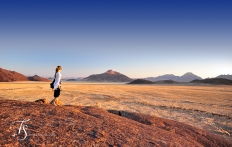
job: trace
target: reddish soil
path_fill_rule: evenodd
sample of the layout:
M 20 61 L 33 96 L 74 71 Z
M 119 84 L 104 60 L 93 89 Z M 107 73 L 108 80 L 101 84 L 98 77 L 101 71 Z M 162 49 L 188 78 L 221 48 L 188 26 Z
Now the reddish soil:
M 210 146 L 231 147 L 232 143 L 202 130 L 185 124 L 170 120 L 152 116 L 121 111 L 111 110 L 106 111 L 97 107 L 64 106 L 54 106 L 49 104 L 45 104 L 42 102 L 49 102 L 38 100 L 42 103 L 32 102 L 28 102 L 12 100 L 0 100 L 0 146 L 89 146 L 97 147 L 96 146 L 106 147 L 121 146 L 184 146 L 188 147 L 195 146 Z M 29 120 L 30 121 L 24 123 L 23 126 L 28 134 L 24 140 L 18 140 L 24 138 L 25 134 L 23 130 L 18 134 L 20 123 L 15 121 Z

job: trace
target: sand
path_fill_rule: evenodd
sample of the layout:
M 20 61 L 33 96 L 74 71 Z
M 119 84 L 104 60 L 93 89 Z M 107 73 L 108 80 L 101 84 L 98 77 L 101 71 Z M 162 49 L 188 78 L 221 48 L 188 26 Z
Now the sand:
M 93 106 L 97 106 L 104 109 L 124 110 L 127 111 L 142 113 L 178 121 L 197 127 L 223 137 L 224 138 L 232 142 L 232 86 L 214 86 L 206 85 L 202 86 L 178 85 L 127 85 L 124 83 L 102 83 L 68 82 L 62 82 L 62 89 L 60 99 L 64 105 Z M 28 101 L 34 101 L 38 99 L 45 98 L 50 102 L 53 98 L 53 92 L 49 86 L 49 82 L 11 82 L 7 83 L 3 82 L 0 85 L 0 99 L 6 99 Z

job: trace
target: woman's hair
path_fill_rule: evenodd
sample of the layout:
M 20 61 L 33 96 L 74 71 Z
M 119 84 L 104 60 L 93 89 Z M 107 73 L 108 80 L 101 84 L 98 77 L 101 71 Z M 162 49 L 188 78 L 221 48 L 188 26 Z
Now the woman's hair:
M 60 70 L 62 70 L 62 67 L 61 66 L 57 66 L 55 70 L 55 73 L 54 77 L 56 77 L 56 73 Z

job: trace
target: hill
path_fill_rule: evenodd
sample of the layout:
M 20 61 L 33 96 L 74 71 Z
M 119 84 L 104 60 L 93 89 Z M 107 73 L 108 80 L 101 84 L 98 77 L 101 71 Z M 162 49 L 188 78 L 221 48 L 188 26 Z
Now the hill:
M 154 84 L 176 84 L 180 83 L 172 80 L 162 80 L 154 82 Z
M 42 81 L 47 82 L 51 80 L 44 78 L 37 75 L 33 75 L 35 76 L 29 77 L 27 78 L 31 81 Z
M 76 78 L 66 78 L 62 80 L 71 81 L 82 81 L 83 79 L 83 77 L 80 77 Z
M 40 77 L 37 75 L 31 76 L 33 77 L 28 77 L 22 74 L 15 71 L 12 71 L 0 68 L 0 82 L 6 82 L 21 81 L 51 81 L 45 78 L 41 77 Z
M 5 82 L 20 81 L 29 81 L 28 77 L 27 77 L 24 75 L 15 71 L 12 71 L 0 68 L 0 82 Z
M 184 82 L 187 82 L 198 79 L 199 80 L 203 79 L 202 78 L 190 72 L 188 72 L 186 73 L 180 77 L 180 79 L 176 81 Z
M 185 74 L 181 76 L 177 76 L 172 74 L 166 74 L 161 76 L 155 77 L 151 77 L 145 78 L 146 80 L 155 81 L 171 80 L 179 82 L 189 82 L 196 79 L 202 79 L 202 78 L 190 72 L 189 72 L 185 73 Z
M 153 84 L 153 82 L 148 80 L 142 79 L 137 79 L 133 81 L 127 84 Z
M 232 80 L 220 78 L 210 78 L 208 79 L 198 80 L 194 80 L 189 83 L 193 83 L 204 84 L 208 84 L 223 85 L 232 85 Z
M 65 81 L 78 81 L 75 79 L 68 79 Z
M 135 113 L 113 110 L 108 110 L 108 111 L 95 107 L 65 106 L 57 106 L 57 107 L 47 104 L 32 102 L 27 102 L 11 100 L 0 100 L 0 115 L 1 119 L 0 124 L 0 146 L 81 146 L 158 146 L 197 146 L 201 147 L 206 146 L 212 146 L 216 147 L 223 146 L 232 146 L 232 143 L 222 138 L 195 127 L 174 121 L 157 117 Z M 18 133 L 21 122 L 15 122 L 23 120 L 27 121 L 22 124 L 22 129 L 20 133 Z M 27 135 L 24 133 L 26 131 Z
M 109 70 L 104 73 L 100 74 L 94 74 L 87 77 L 82 80 L 91 81 L 98 81 L 105 82 L 103 81 L 116 82 L 128 82 L 132 81 L 132 79 L 128 77 L 127 76 L 120 73 L 112 70 Z
M 232 75 L 220 75 L 215 78 L 222 78 L 232 80 Z
M 127 84 L 180 84 L 180 82 L 178 82 L 171 80 L 162 80 L 153 82 L 148 80 L 142 79 L 137 79 Z
M 169 79 L 174 80 L 178 80 L 179 78 L 179 76 L 176 76 L 172 74 L 167 74 L 160 76 L 156 77 L 152 77 L 144 78 L 147 80 L 154 81 L 167 80 L 171 80 Z

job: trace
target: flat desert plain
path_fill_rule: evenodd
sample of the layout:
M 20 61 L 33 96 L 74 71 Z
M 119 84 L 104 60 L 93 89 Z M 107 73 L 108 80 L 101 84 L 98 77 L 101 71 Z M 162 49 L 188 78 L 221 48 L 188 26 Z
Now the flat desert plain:
M 232 142 L 232 86 L 193 85 L 128 85 L 124 83 L 95 83 L 73 82 L 63 82 L 60 98 L 64 105 L 95 106 L 109 110 L 120 110 L 141 113 L 170 119 L 185 123 L 205 130 L 222 137 Z M 49 86 L 50 82 L 2 82 L 0 85 L 0 99 L 6 99 L 28 101 L 34 101 L 38 99 L 45 98 L 50 102 L 53 98 L 53 91 Z

